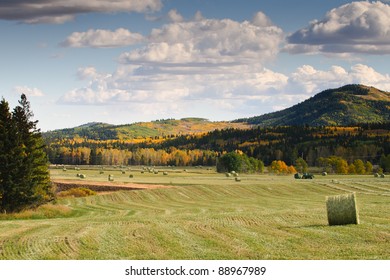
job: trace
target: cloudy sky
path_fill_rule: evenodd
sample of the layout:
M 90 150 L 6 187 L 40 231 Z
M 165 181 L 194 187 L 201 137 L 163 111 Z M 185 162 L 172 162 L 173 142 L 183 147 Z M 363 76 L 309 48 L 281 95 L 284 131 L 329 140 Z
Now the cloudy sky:
M 33 0 L 0 1 L 0 94 L 14 107 L 21 93 L 25 93 L 29 99 L 39 126 L 43 131 L 75 126 L 94 121 L 122 124 L 166 118 L 201 117 L 213 120 L 228 120 L 259 115 L 292 106 L 323 90 L 351 83 L 361 83 L 390 91 L 390 1 L 296 0 L 125 0 Z

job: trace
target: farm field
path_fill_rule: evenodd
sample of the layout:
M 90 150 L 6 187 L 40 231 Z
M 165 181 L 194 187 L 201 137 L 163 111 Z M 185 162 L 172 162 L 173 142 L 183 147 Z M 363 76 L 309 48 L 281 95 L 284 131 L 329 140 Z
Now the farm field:
M 317 176 L 312 180 L 296 180 L 291 176 L 253 175 L 241 175 L 241 183 L 206 168 L 192 168 L 160 169 L 158 174 L 146 172 L 141 174 L 141 167 L 125 168 L 125 174 L 119 169 L 105 169 L 102 175 L 98 169 L 81 170 L 67 169 L 51 169 L 51 176 L 54 181 L 77 181 L 83 184 L 127 185 L 134 184 L 164 185 L 170 187 L 98 193 L 98 195 L 80 198 L 60 198 L 57 204 L 42 207 L 35 212 L 11 216 L 0 214 L 0 259 L 89 259 L 246 259 L 390 259 L 390 179 L 371 176 Z M 336 226 L 327 226 L 325 196 L 356 192 L 360 221 L 360 225 Z M 114 182 L 107 182 L 108 174 L 114 175 Z M 85 174 L 86 179 L 78 179 L 77 173 Z

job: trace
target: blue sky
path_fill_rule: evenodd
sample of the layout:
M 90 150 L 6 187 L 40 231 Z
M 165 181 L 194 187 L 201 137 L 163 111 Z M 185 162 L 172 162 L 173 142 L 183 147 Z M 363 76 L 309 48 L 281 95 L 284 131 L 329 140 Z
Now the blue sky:
M 390 49 L 390 1 L 288 0 L 241 0 L 119 0 L 115 1 L 97 0 L 86 1 L 66 0 L 0 1 L 0 94 L 14 107 L 21 93 L 25 93 L 29 99 L 39 126 L 43 131 L 75 126 L 94 121 L 121 124 L 166 118 L 201 117 L 213 120 L 228 120 L 259 115 L 291 106 L 325 89 L 352 83 L 361 83 L 390 91 L 390 74 L 388 68 Z

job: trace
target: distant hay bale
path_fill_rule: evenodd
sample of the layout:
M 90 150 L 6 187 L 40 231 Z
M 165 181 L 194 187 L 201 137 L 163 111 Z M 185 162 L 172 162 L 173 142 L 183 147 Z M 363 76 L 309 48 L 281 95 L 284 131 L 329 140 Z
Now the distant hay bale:
M 63 171 L 66 172 L 68 170 L 65 168 L 63 168 Z
M 133 178 L 134 177 L 132 173 L 131 175 L 130 173 L 129 178 Z
M 385 178 L 385 174 L 381 174 L 380 176 L 381 178 Z
M 239 177 L 235 177 L 235 181 L 237 182 L 241 182 L 241 178 Z
M 100 174 L 104 174 L 104 171 L 100 171 Z
M 125 174 L 127 172 L 123 171 L 122 170 L 122 174 Z
M 163 172 L 163 175 L 168 175 L 168 172 L 164 171 L 166 172 Z
M 86 177 L 86 175 L 84 174 L 80 174 L 80 176 L 78 176 L 82 179 L 85 179 Z
M 330 226 L 335 225 L 359 224 L 359 219 L 356 201 L 355 192 L 351 194 L 347 194 L 334 196 L 330 196 L 326 198 L 327 214 L 328 218 L 328 222 Z
M 114 181 L 114 176 L 111 174 L 109 174 L 108 177 L 108 181 Z
M 225 173 L 226 177 L 231 177 L 233 175 L 230 173 Z
M 322 172 L 322 176 L 327 176 L 327 172 Z
M 375 173 L 374 176 L 374 177 L 378 178 L 379 177 L 379 173 Z
M 79 173 L 75 175 L 78 177 L 80 177 L 81 174 Z

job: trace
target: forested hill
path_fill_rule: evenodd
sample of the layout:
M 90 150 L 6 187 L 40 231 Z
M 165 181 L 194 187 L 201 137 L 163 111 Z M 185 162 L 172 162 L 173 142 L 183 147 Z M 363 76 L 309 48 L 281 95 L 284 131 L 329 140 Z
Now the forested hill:
M 233 122 L 214 122 L 201 118 L 184 118 L 179 120 L 171 119 L 158 120 L 150 122 L 140 122 L 131 124 L 115 125 L 95 122 L 82 125 L 74 128 L 63 129 L 42 133 L 47 142 L 52 142 L 61 139 L 73 139 L 80 138 L 92 140 L 126 140 L 146 138 L 163 137 L 169 138 L 172 136 L 197 134 L 200 133 L 206 133 L 213 130 L 231 128 L 246 129 L 250 127 L 248 124 Z
M 256 125 L 265 126 L 298 125 L 323 126 L 346 126 L 358 123 L 374 123 L 387 122 L 390 118 L 390 93 L 375 88 L 362 85 L 348 85 L 335 89 L 328 89 L 292 107 L 276 112 L 249 118 L 236 120 L 236 122 L 245 122 Z

